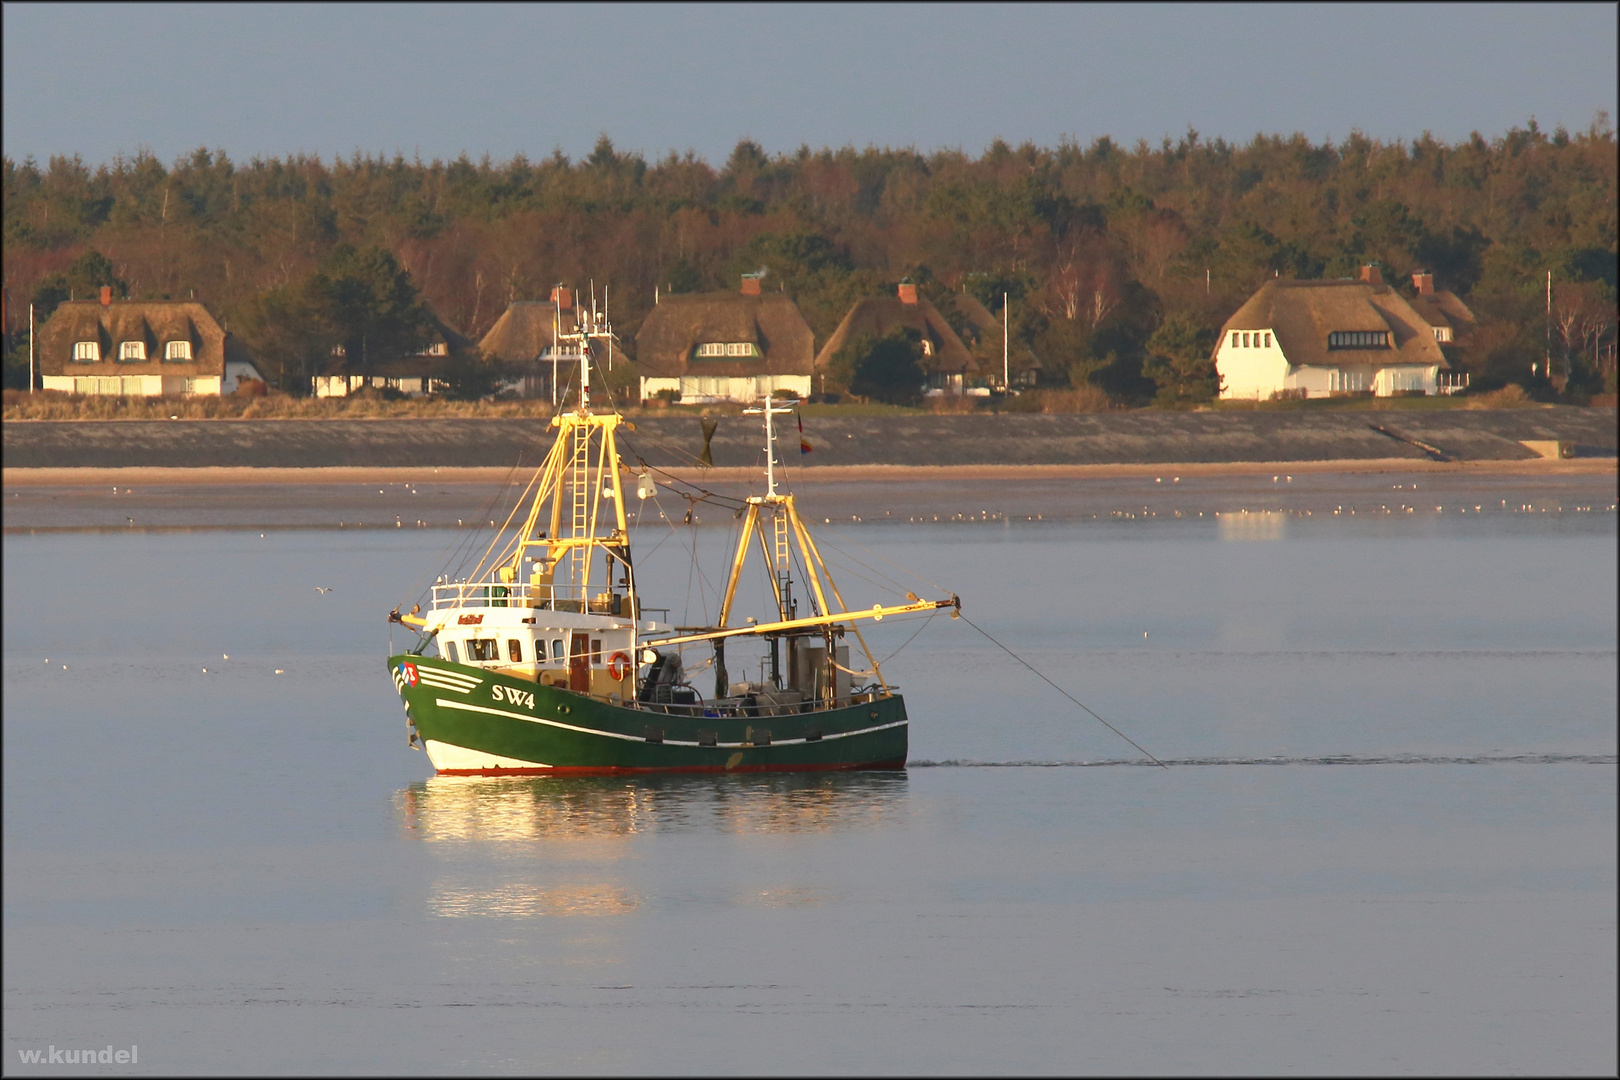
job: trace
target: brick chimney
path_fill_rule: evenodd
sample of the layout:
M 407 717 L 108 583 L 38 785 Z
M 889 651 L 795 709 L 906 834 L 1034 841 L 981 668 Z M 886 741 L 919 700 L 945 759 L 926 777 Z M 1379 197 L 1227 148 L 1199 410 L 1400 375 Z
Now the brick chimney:
M 100 289 L 100 302 L 102 306 L 109 307 L 112 301 L 112 287 L 104 285 Z
M 902 282 L 898 286 L 898 297 L 903 304 L 910 305 L 915 305 L 917 302 L 917 290 L 915 284 Z
M 1382 285 L 1383 281 L 1378 263 L 1370 263 L 1361 266 L 1359 277 L 1360 281 L 1376 285 Z
M 1432 273 L 1425 271 L 1413 272 L 1412 278 L 1413 284 L 1419 295 L 1431 295 L 1434 291 L 1434 277 Z
M 750 296 L 757 296 L 761 295 L 761 284 L 760 280 L 757 276 L 744 274 L 741 278 L 741 285 L 740 289 L 741 295 Z
M 566 287 L 558 286 L 551 291 L 551 302 L 560 310 L 571 310 L 573 305 L 572 291 Z

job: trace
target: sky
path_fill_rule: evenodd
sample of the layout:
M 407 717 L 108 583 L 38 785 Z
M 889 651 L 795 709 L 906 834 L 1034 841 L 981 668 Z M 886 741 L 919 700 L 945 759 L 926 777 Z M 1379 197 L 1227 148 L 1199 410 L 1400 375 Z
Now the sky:
M 1586 129 L 1599 110 L 1616 111 L 1617 8 L 1611 4 L 1357 5 L 630 5 L 123 5 L 6 3 L 3 8 L 3 152 L 13 160 L 79 154 L 92 166 L 145 150 L 170 162 L 203 145 L 239 159 L 293 155 L 403 154 L 408 158 L 584 156 L 601 134 L 650 160 L 690 150 L 718 167 L 745 136 L 773 154 L 846 145 L 960 149 L 976 156 L 998 137 L 1012 144 L 1177 139 L 1189 130 L 1242 143 L 1261 132 L 1340 141 L 1355 130 L 1380 139 L 1492 137 L 1535 118 L 1543 128 Z

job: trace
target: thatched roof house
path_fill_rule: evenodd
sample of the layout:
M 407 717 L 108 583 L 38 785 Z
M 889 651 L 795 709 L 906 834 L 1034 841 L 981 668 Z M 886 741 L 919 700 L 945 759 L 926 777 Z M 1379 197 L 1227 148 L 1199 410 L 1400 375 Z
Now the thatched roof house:
M 1372 393 L 1382 397 L 1405 393 L 1440 393 L 1439 372 L 1450 368 L 1428 323 L 1405 299 L 1383 282 L 1377 266 L 1367 266 L 1358 280 L 1305 281 L 1286 279 L 1268 280 L 1226 323 L 1213 354 L 1225 398 L 1267 398 L 1277 395 L 1312 397 L 1344 393 Z
M 1418 294 L 1409 303 L 1431 328 L 1436 341 L 1444 345 L 1457 343 L 1467 338 L 1477 324 L 1476 316 L 1451 290 L 1436 289 L 1433 274 L 1426 271 L 1417 271 L 1411 277 Z
M 570 288 L 558 286 L 547 301 L 516 301 L 511 304 L 479 342 L 478 347 L 486 358 L 502 361 L 519 369 L 524 396 L 551 396 L 554 374 L 557 387 L 567 387 L 577 380 L 578 346 L 565 341 L 559 349 L 555 341 L 555 333 L 570 334 L 578 329 L 576 296 Z
M 553 289 L 552 298 L 546 301 L 518 301 L 511 303 L 477 345 L 485 356 L 511 363 L 521 364 L 545 358 L 549 361 L 558 322 L 563 333 L 573 333 L 576 328 L 572 294 L 566 288 Z
M 476 343 L 433 314 L 431 331 L 427 340 L 418 351 L 402 355 L 365 357 L 358 362 L 337 347 L 322 373 L 311 378 L 311 390 L 315 397 L 343 397 L 367 387 L 396 391 L 411 396 L 421 396 L 449 389 L 448 373 L 452 356 L 462 354 L 476 347 Z
M 971 353 L 935 306 L 925 298 L 918 296 L 915 285 L 901 282 L 894 296 L 863 298 L 852 307 L 815 358 L 815 369 L 822 371 L 842 348 L 864 336 L 881 337 L 898 328 L 910 329 L 920 335 L 930 386 L 959 394 L 977 373 L 977 366 Z M 981 305 L 976 305 L 989 324 L 999 325 Z
M 216 321 L 204 304 L 194 301 L 113 301 L 109 289 L 103 288 L 101 300 L 64 301 L 39 330 L 38 354 L 43 389 L 85 394 L 152 396 L 216 395 L 236 390 L 242 380 L 262 380 L 245 348 Z
M 635 338 L 642 398 L 675 392 L 683 401 L 713 399 L 754 401 L 778 391 L 808 396 L 815 362 L 814 335 L 795 303 L 783 294 L 761 293 L 757 279 L 745 277 L 742 291 L 663 296 L 647 316 Z

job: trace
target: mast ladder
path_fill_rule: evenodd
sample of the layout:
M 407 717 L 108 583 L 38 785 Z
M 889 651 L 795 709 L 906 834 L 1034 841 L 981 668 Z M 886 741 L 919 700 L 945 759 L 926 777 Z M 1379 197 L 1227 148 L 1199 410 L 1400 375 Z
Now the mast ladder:
M 582 423 L 575 426 L 571 467 L 572 507 L 572 538 L 576 541 L 583 541 L 592 531 L 589 516 L 589 494 L 588 489 L 590 425 Z M 588 546 L 578 543 L 570 552 L 573 579 L 579 586 L 582 600 L 586 595 L 586 575 L 588 571 Z

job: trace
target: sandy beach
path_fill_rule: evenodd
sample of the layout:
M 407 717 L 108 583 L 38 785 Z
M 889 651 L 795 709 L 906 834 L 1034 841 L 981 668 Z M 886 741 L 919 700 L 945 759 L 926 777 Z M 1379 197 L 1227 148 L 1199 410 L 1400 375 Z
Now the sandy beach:
M 1617 478 L 1615 458 L 1494 462 L 1443 462 L 1404 459 L 1310 462 L 1141 465 L 915 466 L 849 466 L 783 470 L 783 477 L 806 513 L 828 521 L 983 521 L 1177 518 L 1248 512 L 1301 514 L 1525 512 L 1614 512 Z M 8 533 L 48 530 L 152 530 L 206 528 L 467 528 L 504 518 L 529 477 L 503 468 L 300 468 L 5 469 L 3 524 Z M 759 489 L 758 472 L 745 468 L 678 469 L 654 470 L 661 494 L 646 504 L 631 503 L 639 521 L 683 520 L 691 497 L 706 491 L 734 500 Z M 693 508 L 698 524 L 730 524 L 729 505 L 698 503 Z

